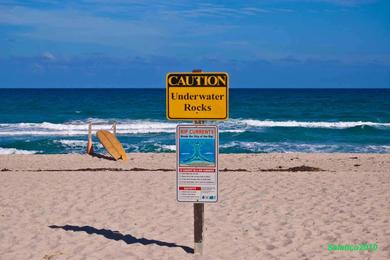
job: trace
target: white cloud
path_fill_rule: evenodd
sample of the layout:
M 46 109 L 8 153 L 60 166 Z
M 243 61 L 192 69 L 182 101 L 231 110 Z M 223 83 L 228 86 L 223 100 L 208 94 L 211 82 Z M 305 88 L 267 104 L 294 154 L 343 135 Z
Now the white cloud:
M 46 60 L 51 61 L 55 61 L 56 59 L 56 57 L 50 52 L 45 52 L 42 54 L 42 58 L 44 58 Z

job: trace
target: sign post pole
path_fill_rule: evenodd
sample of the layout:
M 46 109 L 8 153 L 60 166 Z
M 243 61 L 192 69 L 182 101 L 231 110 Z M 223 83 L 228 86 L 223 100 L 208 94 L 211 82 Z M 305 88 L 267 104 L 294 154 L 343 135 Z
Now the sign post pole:
M 202 255 L 203 253 L 203 236 L 204 216 L 204 203 L 194 203 L 194 207 L 193 205 L 194 211 L 194 253 L 197 254 Z M 202 124 L 202 122 L 200 121 L 194 121 L 195 124 Z
M 194 203 L 194 253 L 202 255 L 203 253 L 203 235 L 204 215 L 204 203 Z
M 193 207 L 194 209 L 194 253 L 197 254 L 202 255 L 203 253 L 203 236 L 204 216 L 204 203 L 194 203 Z M 196 120 L 192 122 L 196 125 L 200 125 L 204 123 L 204 122 L 200 120 Z M 200 73 L 203 71 L 201 70 L 194 70 L 191 72 L 196 73 Z

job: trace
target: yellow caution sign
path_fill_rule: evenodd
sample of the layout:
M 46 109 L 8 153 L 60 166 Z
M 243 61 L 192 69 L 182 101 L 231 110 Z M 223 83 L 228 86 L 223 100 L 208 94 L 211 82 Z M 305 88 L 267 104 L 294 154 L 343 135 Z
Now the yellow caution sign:
M 168 73 L 166 79 L 166 112 L 168 120 L 224 120 L 228 119 L 228 102 L 229 98 L 228 85 L 228 74 L 223 72 L 195 72 L 193 73 L 187 72 L 181 73 Z

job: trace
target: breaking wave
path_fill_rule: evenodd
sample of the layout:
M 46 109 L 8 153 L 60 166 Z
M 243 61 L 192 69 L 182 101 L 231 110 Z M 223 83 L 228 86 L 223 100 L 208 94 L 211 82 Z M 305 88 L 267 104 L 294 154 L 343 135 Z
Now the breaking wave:
M 23 150 L 12 148 L 1 148 L 0 146 L 0 155 L 17 154 L 34 154 L 39 153 L 39 151 Z
M 342 152 L 363 153 L 390 153 L 390 145 L 361 145 L 339 144 L 305 144 L 299 143 L 297 144 L 285 142 L 277 142 L 273 143 L 259 142 L 232 141 L 225 144 L 220 145 L 221 152 L 233 153 L 237 152 L 262 153 L 287 153 L 300 152 L 311 153 L 315 152 L 326 153 Z
M 112 129 L 112 120 L 94 119 L 89 119 L 84 121 L 73 121 L 62 123 L 52 123 L 48 122 L 36 123 L 4 123 L 0 124 L 0 136 L 79 136 L 87 134 L 88 130 L 88 122 L 94 122 L 93 129 L 95 131 L 101 129 L 109 130 Z M 250 131 L 257 132 L 264 128 L 280 127 L 313 128 L 342 129 L 361 127 L 371 127 L 385 129 L 390 128 L 390 123 L 368 122 L 361 121 L 349 122 L 316 122 L 294 121 L 278 121 L 264 120 L 242 119 L 232 119 L 225 122 L 217 122 L 221 133 L 240 133 Z M 118 122 L 117 127 L 117 134 L 132 134 L 169 133 L 175 133 L 177 122 L 170 122 L 146 120 L 115 120 Z
M 348 121 L 342 122 L 344 121 L 332 122 L 317 122 L 295 121 L 279 121 L 257 120 L 248 119 L 246 120 L 242 120 L 242 124 L 243 123 L 249 126 L 260 127 L 290 127 L 313 128 L 324 128 L 339 129 L 352 128 L 362 126 L 367 126 L 381 128 L 390 127 L 390 123 L 367 122 L 361 121 L 352 121 L 348 122 Z

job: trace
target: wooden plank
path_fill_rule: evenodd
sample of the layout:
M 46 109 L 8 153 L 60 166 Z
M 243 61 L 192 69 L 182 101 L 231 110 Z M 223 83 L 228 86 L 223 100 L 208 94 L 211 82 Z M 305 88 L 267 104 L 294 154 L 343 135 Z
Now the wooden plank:
M 195 254 L 199 254 L 202 255 L 203 253 L 203 235 L 204 215 L 204 204 L 202 203 L 194 203 L 194 244 L 195 242 L 194 250 Z

